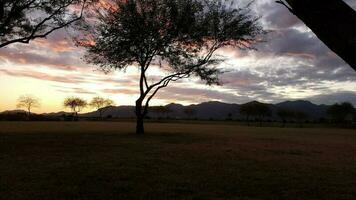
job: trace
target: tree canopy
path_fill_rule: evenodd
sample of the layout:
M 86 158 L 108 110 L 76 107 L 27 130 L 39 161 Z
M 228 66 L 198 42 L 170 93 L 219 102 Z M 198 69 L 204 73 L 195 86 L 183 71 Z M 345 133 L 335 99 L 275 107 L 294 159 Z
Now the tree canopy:
M 65 107 L 71 109 L 73 113 L 77 116 L 78 116 L 78 112 L 80 112 L 89 104 L 86 101 L 78 97 L 69 97 L 65 99 L 63 104 L 64 106 Z
M 87 51 L 85 58 L 87 62 L 97 65 L 106 72 L 115 69 L 122 70 L 132 66 L 138 67 L 140 72 L 139 83 L 139 97 L 136 102 L 136 114 L 138 121 L 137 132 L 143 132 L 143 119 L 147 114 L 150 101 L 159 90 L 167 86 L 171 82 L 194 76 L 198 77 L 209 85 L 219 83 L 219 75 L 221 71 L 216 66 L 224 59 L 214 54 L 219 49 L 226 46 L 232 46 L 250 50 L 252 44 L 257 41 L 259 35 L 264 32 L 257 22 L 257 18 L 250 15 L 248 8 L 236 8 L 230 7 L 219 1 L 187 0 L 128 0 L 126 1 L 117 1 L 113 4 L 102 9 L 98 9 L 96 13 L 97 19 L 95 25 L 88 23 L 82 27 L 89 37 L 77 41 L 79 45 L 85 47 Z M 166 75 L 159 78 L 150 78 L 146 76 L 153 65 L 165 70 Z
M 17 101 L 17 108 L 24 108 L 26 109 L 28 113 L 28 117 L 32 116 L 31 115 L 31 110 L 32 108 L 36 108 L 40 107 L 40 100 L 37 98 L 31 95 L 23 95 L 19 97 Z
M 327 111 L 327 112 L 332 118 L 335 122 L 344 122 L 346 121 L 348 116 L 353 117 L 351 116 L 355 113 L 355 109 L 352 104 L 347 102 L 344 102 L 340 104 L 337 103 L 331 106 Z
M 17 43 L 28 43 L 32 40 L 38 38 L 44 38 L 56 30 L 66 27 L 82 18 L 84 9 L 90 4 L 97 1 L 95 0 L 0 0 L 0 48 L 4 47 L 10 44 Z
M 99 117 L 102 118 L 103 118 L 103 112 L 104 112 L 106 107 L 112 106 L 116 103 L 110 99 L 106 99 L 101 97 L 95 97 L 90 101 L 89 105 L 94 108 L 98 110 L 99 114 Z

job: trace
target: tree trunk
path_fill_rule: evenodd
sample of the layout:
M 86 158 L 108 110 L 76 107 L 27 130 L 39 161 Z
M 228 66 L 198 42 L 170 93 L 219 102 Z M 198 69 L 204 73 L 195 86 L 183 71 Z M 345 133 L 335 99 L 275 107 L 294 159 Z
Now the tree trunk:
M 142 101 L 138 100 L 136 102 L 136 109 L 135 107 L 136 111 L 136 134 L 141 135 L 145 134 L 144 133 L 144 114 L 142 114 Z
M 286 0 L 290 7 L 290 11 L 300 19 L 316 34 L 319 39 L 323 42 L 346 62 L 356 71 L 356 58 L 355 54 L 356 50 L 356 11 L 354 10 L 343 1 L 341 0 Z
M 102 110 L 100 107 L 99 112 L 99 113 L 101 121 L 103 121 Z
M 144 133 L 144 118 L 141 114 L 141 116 L 137 116 L 136 123 L 136 134 L 141 135 L 145 134 Z
M 28 112 L 28 119 L 30 122 L 31 116 L 31 109 L 29 107 Z
M 285 128 L 286 126 L 286 120 L 284 118 L 282 121 L 282 128 Z

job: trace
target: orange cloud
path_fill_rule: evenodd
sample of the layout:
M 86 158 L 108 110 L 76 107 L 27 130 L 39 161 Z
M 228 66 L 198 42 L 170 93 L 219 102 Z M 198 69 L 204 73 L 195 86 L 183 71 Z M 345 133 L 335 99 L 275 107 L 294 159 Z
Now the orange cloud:
M 68 40 L 65 39 L 57 41 L 50 41 L 46 39 L 39 39 L 34 41 L 34 44 L 38 45 L 41 47 L 43 47 L 48 48 L 48 49 L 57 53 L 61 53 L 73 51 L 76 48 L 73 43 Z

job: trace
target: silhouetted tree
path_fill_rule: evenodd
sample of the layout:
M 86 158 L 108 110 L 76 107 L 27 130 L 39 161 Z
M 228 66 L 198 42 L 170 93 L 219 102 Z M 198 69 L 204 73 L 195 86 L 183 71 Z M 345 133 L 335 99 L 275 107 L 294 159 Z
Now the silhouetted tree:
M 84 9 L 91 3 L 95 2 L 97 0 L 0 0 L 0 48 L 1 48 L 13 43 L 28 43 L 32 40 L 38 38 L 44 38 L 56 30 L 66 27 L 82 18 Z
M 196 114 L 196 110 L 195 109 L 191 107 L 188 107 L 183 110 L 183 111 L 185 114 L 186 115 L 190 118 L 193 118 Z
M 73 116 L 75 116 L 77 120 L 78 118 L 78 113 L 82 111 L 87 105 L 87 102 L 84 100 L 78 97 L 69 97 L 64 100 L 64 107 L 71 109 L 72 113 L 73 111 Z
M 113 69 L 125 69 L 129 66 L 137 66 L 140 71 L 139 80 L 139 97 L 136 102 L 136 115 L 137 119 L 136 134 L 144 134 L 143 120 L 147 114 L 150 101 L 160 89 L 167 87 L 170 82 L 193 76 L 197 76 L 209 85 L 218 83 L 218 76 L 221 72 L 216 66 L 223 60 L 213 54 L 219 49 L 226 46 L 232 46 L 244 49 L 249 49 L 263 31 L 257 23 L 257 19 L 252 17 L 249 13 L 249 9 L 237 9 L 229 8 L 219 1 L 173 0 L 131 0 L 123 1 L 117 0 L 112 6 L 101 9 L 97 12 L 98 23 L 91 27 L 89 23 L 82 27 L 90 35 L 82 40 L 78 41 L 78 45 L 85 47 L 87 51 L 85 58 L 86 62 L 98 65 L 105 71 L 109 71 Z M 151 66 L 158 66 L 171 73 L 151 83 L 147 74 Z
M 17 101 L 17 108 L 25 108 L 27 111 L 28 115 L 28 119 L 32 118 L 31 117 L 31 110 L 32 108 L 36 108 L 40 107 L 40 103 L 39 99 L 33 96 L 29 95 L 22 95 L 24 96 L 20 96 Z
M 154 106 L 156 107 L 152 107 L 151 106 L 150 111 L 159 114 L 157 115 L 162 115 L 166 117 L 167 119 L 167 114 L 173 111 L 168 108 L 169 107 L 163 106 Z
M 256 106 L 257 114 L 259 116 L 260 122 L 260 126 L 262 126 L 262 122 L 266 119 L 265 118 L 271 115 L 271 110 L 268 104 L 260 103 L 258 103 L 254 106 Z
M 246 120 L 249 127 L 250 124 L 251 115 L 252 117 L 255 113 L 254 107 L 249 104 L 244 104 L 240 106 L 240 114 L 246 117 Z
M 281 108 L 277 110 L 277 115 L 281 118 L 282 122 L 282 127 L 285 127 L 286 125 L 287 120 L 288 120 L 294 117 L 294 111 L 289 109 Z
M 102 120 L 103 118 L 103 112 L 105 112 L 105 108 L 110 107 L 108 106 L 113 106 L 115 102 L 110 99 L 105 99 L 101 97 L 94 97 L 89 104 L 91 107 L 97 109 L 98 113 L 99 111 L 99 116 Z
M 262 125 L 262 122 L 267 115 L 268 117 L 271 113 L 271 111 L 268 105 L 268 104 L 261 103 L 256 101 L 252 102 L 251 102 L 241 105 L 240 109 L 240 113 L 241 115 L 245 115 L 249 125 L 250 118 L 253 117 L 256 119 L 258 118 L 260 122 L 260 125 Z
M 356 11 L 354 10 L 342 0 L 279 0 L 275 2 L 285 5 L 289 10 L 289 11 L 295 15 L 305 23 L 318 37 L 322 41 L 333 51 L 337 54 L 355 70 L 356 70 L 356 58 L 355 54 L 356 50 Z
M 232 120 L 233 113 L 232 115 L 232 113 L 228 113 L 227 116 L 226 120 Z
M 303 127 L 303 124 L 308 117 L 308 115 L 304 112 L 299 110 L 295 110 L 294 113 L 293 118 L 294 116 L 294 119 L 298 122 L 300 127 Z
M 334 121 L 335 122 L 340 123 L 344 123 L 347 119 L 348 116 L 352 117 L 353 113 L 354 115 L 355 110 L 352 104 L 347 102 L 344 102 L 340 104 L 337 103 L 333 105 L 328 108 L 327 113 L 331 116 Z

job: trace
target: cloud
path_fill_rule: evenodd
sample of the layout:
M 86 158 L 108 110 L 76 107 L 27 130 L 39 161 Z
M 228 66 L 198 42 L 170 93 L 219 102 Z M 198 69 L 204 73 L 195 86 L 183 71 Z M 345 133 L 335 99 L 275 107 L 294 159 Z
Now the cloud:
M 139 93 L 139 91 L 138 90 L 123 88 L 119 88 L 121 89 L 106 89 L 102 90 L 102 92 L 110 94 L 124 94 L 135 95 Z
M 198 103 L 204 101 L 216 100 L 234 103 L 242 103 L 253 100 L 257 100 L 274 103 L 286 100 L 304 98 L 320 103 L 330 104 L 339 101 L 352 101 L 355 105 L 356 79 L 356 73 L 345 62 L 332 52 L 296 17 L 284 7 L 278 4 L 273 0 L 257 0 L 253 8 L 254 12 L 261 16 L 261 22 L 265 29 L 270 31 L 265 42 L 256 45 L 257 51 L 243 51 L 230 47 L 217 51 L 228 59 L 222 66 L 228 68 L 229 72 L 222 75 L 221 80 L 224 86 L 208 88 L 196 79 L 188 80 L 170 85 L 159 92 L 156 99 L 172 101 Z M 65 30 L 55 32 L 45 40 L 36 40 L 29 45 L 10 45 L 9 47 L 0 49 L 0 72 L 9 76 L 34 78 L 39 80 L 50 81 L 59 83 L 59 91 L 67 93 L 75 93 L 92 95 L 98 93 L 138 95 L 137 71 L 125 74 L 114 73 L 106 75 L 94 71 L 95 67 L 84 63 L 81 59 L 83 50 L 74 46 Z M 156 69 L 152 69 L 150 81 L 157 80 L 162 73 Z M 344 0 L 356 9 L 356 2 L 352 0 Z M 75 86 L 69 88 L 65 87 L 66 82 Z M 32 66 L 25 69 L 20 68 L 24 66 Z M 94 85 L 96 90 L 89 89 Z M 41 71 L 45 67 L 46 71 Z
M 66 88 L 60 87 L 62 88 L 58 88 L 57 91 L 68 94 L 68 93 L 71 94 L 84 94 L 93 95 L 97 94 L 96 92 L 81 88 Z
M 32 78 L 41 80 L 57 82 L 66 83 L 71 83 L 75 84 L 87 82 L 81 77 L 77 76 L 56 76 L 50 75 L 46 73 L 38 72 L 34 71 L 16 70 L 12 70 L 0 69 L 0 73 L 2 73 L 6 75 L 17 77 L 21 77 Z

